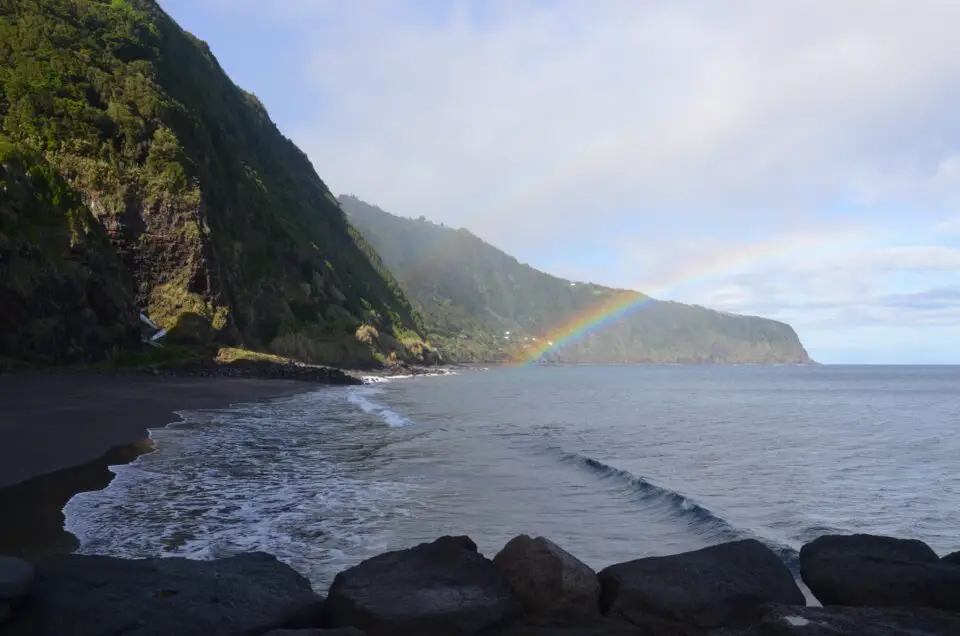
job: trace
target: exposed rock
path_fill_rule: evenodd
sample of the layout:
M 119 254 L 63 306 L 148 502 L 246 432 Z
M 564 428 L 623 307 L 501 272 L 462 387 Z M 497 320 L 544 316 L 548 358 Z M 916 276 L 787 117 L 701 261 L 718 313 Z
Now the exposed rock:
M 704 636 L 703 630 L 685 624 L 668 621 L 651 616 L 642 617 L 637 623 L 615 618 L 602 616 L 569 618 L 556 615 L 549 617 L 533 617 L 522 620 L 500 631 L 494 632 L 499 636 Z
M 651 615 L 700 627 L 719 627 L 749 616 L 765 603 L 774 602 L 796 605 L 804 605 L 805 599 L 789 571 L 776 555 L 759 541 L 749 539 L 714 546 L 673 556 L 645 558 L 610 566 L 599 573 L 601 585 L 601 610 L 606 614 L 622 617 L 638 624 Z
M 100 361 L 115 347 L 139 348 L 140 333 L 131 280 L 109 242 L 106 234 L 79 196 L 49 163 L 22 147 L 12 144 L 0 135 L 0 309 L 0 357 L 43 363 L 70 363 Z
M 281 379 L 339 385 L 362 385 L 363 380 L 338 368 L 320 365 L 291 362 L 277 362 L 270 360 L 239 360 L 229 363 L 217 363 L 216 361 L 198 360 L 164 366 L 164 368 L 151 370 L 154 375 L 180 377 L 241 377 Z
M 826 557 L 840 554 L 851 557 L 927 563 L 933 563 L 939 560 L 937 554 L 924 542 L 913 539 L 904 539 L 868 534 L 856 534 L 852 535 L 824 535 L 803 546 L 800 555 L 801 561 Z
M 128 560 L 96 556 L 62 555 L 41 559 L 37 564 L 37 583 L 28 603 L 19 608 L 4 626 L 4 636 L 50 636 L 68 634 L 72 636 L 98 636 L 121 633 L 127 636 L 203 635 L 208 636 L 261 633 L 276 628 L 309 626 L 317 622 L 323 600 L 313 593 L 308 581 L 287 565 L 264 553 L 249 553 L 215 561 L 196 561 L 180 558 Z
M 868 535 L 827 535 L 819 538 L 804 546 L 799 554 L 803 580 L 822 604 L 829 605 L 876 607 L 896 606 L 928 607 L 951 611 L 960 611 L 960 567 L 940 561 L 934 551 L 920 541 Z
M 960 566 L 960 551 L 956 551 L 941 558 L 941 562 L 948 564 L 956 565 Z
M 33 582 L 35 575 L 33 566 L 25 560 L 0 555 L 0 601 L 15 599 L 25 594 Z
M 324 628 L 308 629 L 288 629 L 274 630 L 269 632 L 264 636 L 366 636 L 364 632 L 352 627 L 344 627 L 346 628 L 322 629 Z
M 499 569 L 489 560 L 477 553 L 476 545 L 467 537 L 442 537 L 431 543 L 424 543 L 410 549 L 390 552 L 371 558 L 337 575 L 330 589 L 324 613 L 324 627 L 354 626 L 362 629 L 372 636 L 398 636 L 412 634 L 428 634 L 432 636 L 468 636 L 497 626 L 522 614 L 521 604 Z
M 955 636 L 960 633 L 960 615 L 925 608 L 907 609 L 828 607 L 823 608 L 807 607 L 771 606 L 763 617 L 749 628 L 724 630 L 711 633 L 711 636 Z
M 519 535 L 508 542 L 492 560 L 504 573 L 510 585 L 515 590 L 528 614 L 546 614 L 559 613 L 581 615 L 595 615 L 599 613 L 600 584 L 596 573 L 588 566 L 546 538 L 540 537 L 534 539 L 526 535 Z

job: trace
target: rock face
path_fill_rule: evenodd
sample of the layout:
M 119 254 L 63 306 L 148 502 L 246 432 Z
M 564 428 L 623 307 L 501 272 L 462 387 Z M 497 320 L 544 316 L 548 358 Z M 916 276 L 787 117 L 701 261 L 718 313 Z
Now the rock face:
M 99 361 L 114 348 L 136 348 L 141 344 L 132 280 L 125 272 L 104 231 L 73 189 L 64 181 L 53 167 L 41 158 L 10 143 L 0 135 L 0 299 L 0 357 L 46 363 L 63 362 L 73 363 Z
M 815 596 L 825 605 L 836 605 L 874 607 L 895 606 L 928 607 L 951 611 L 960 611 L 960 566 L 940 560 L 930 547 L 919 541 L 861 534 L 845 536 L 831 535 L 821 537 L 804 546 L 800 553 L 802 577 Z
M 121 634 L 133 636 L 206 635 L 212 636 L 261 633 L 273 628 L 308 626 L 316 621 L 323 600 L 313 593 L 308 581 L 291 568 L 264 553 L 250 553 L 216 561 L 194 561 L 180 558 L 128 560 L 94 556 L 62 555 L 43 559 L 37 563 L 37 583 L 27 602 L 15 610 L 4 626 L 4 636 L 101 636 L 105 634 Z
M 941 562 L 948 564 L 960 565 L 960 550 L 947 555 L 941 558 Z
M 325 607 L 323 624 L 327 627 L 358 627 L 371 636 L 399 636 L 411 634 L 438 636 L 467 636 L 480 633 L 519 616 L 522 612 L 521 604 L 499 569 L 489 560 L 477 553 L 476 545 L 467 537 L 442 537 L 431 543 L 424 543 L 410 549 L 385 553 L 367 560 L 337 575 L 330 589 Z
M 774 553 L 758 541 L 750 539 L 710 547 L 695 551 L 671 556 L 645 558 L 610 566 L 599 573 L 601 585 L 601 610 L 606 614 L 623 617 L 639 624 L 650 615 L 702 628 L 719 627 L 750 616 L 764 603 L 773 602 L 802 606 L 806 601 L 790 572 Z
M 902 610 L 898 609 L 829 607 L 825 608 L 778 606 L 770 606 L 764 616 L 749 628 L 725 630 L 711 633 L 711 636 L 954 636 L 960 633 L 960 615 L 927 609 Z
M 528 614 L 543 615 L 558 613 L 589 616 L 599 614 L 600 585 L 596 573 L 588 566 L 549 540 L 542 537 L 532 538 L 526 535 L 520 535 L 512 539 L 492 560 L 504 573 L 511 587 L 515 590 Z

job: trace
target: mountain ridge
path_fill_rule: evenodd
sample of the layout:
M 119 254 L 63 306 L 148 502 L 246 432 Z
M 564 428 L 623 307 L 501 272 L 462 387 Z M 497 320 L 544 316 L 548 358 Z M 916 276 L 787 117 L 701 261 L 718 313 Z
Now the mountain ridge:
M 343 210 L 379 253 L 424 319 L 430 339 L 452 360 L 489 362 L 530 359 L 551 334 L 592 311 L 602 313 L 602 308 L 644 302 L 644 306 L 609 320 L 610 324 L 589 332 L 558 348 L 548 350 L 542 359 L 560 362 L 651 363 L 813 363 L 795 331 L 789 324 L 765 318 L 722 312 L 697 305 L 655 299 L 641 292 L 572 281 L 540 271 L 489 244 L 464 228 L 452 228 L 420 218 L 416 219 L 393 215 L 350 194 L 337 197 Z

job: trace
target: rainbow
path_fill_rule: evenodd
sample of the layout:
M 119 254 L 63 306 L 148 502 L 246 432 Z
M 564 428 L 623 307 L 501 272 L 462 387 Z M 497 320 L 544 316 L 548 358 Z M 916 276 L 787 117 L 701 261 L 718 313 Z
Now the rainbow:
M 781 240 L 757 244 L 729 251 L 705 260 L 693 263 L 673 273 L 668 280 L 658 285 L 646 285 L 653 295 L 661 298 L 674 295 L 685 287 L 704 282 L 737 272 L 760 263 L 775 262 L 791 254 L 802 252 L 814 262 L 817 248 L 825 251 L 850 246 L 852 240 L 865 243 L 868 237 L 857 230 L 822 234 L 791 235 Z M 607 297 L 588 309 L 570 317 L 537 339 L 535 345 L 521 351 L 516 362 L 528 364 L 540 358 L 549 352 L 560 349 L 604 328 L 622 317 L 636 313 L 657 302 L 656 298 L 636 291 L 622 290 L 617 293 Z

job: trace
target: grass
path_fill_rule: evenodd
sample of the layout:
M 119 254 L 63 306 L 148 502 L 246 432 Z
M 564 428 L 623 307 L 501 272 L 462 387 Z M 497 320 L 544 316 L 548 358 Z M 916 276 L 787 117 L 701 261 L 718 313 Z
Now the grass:
M 251 360 L 254 361 L 268 361 L 280 364 L 293 364 L 299 362 L 295 359 L 279 355 L 240 348 L 232 347 L 225 347 L 219 349 L 214 359 L 219 364 L 229 364 L 241 361 Z

